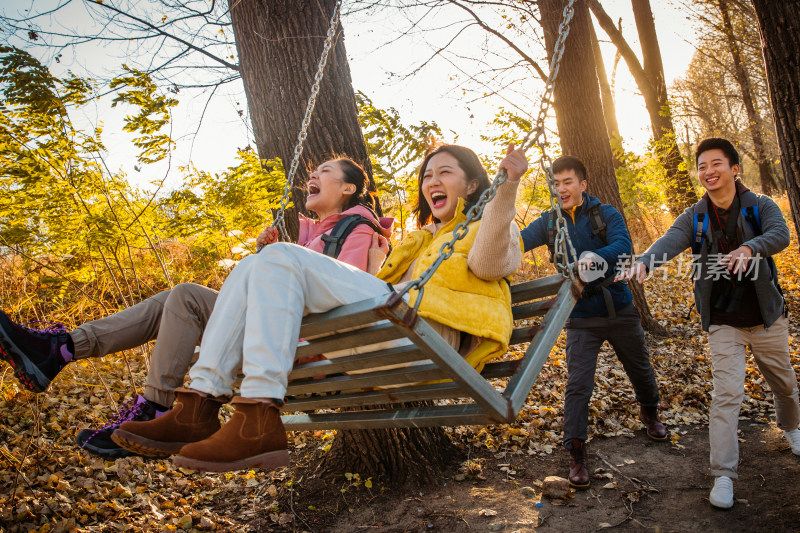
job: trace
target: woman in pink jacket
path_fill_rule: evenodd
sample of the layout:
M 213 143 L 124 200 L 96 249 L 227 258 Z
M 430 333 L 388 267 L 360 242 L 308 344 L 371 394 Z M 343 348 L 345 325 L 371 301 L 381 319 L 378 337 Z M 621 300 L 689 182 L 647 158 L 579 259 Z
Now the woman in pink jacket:
M 110 458 L 123 457 L 131 453 L 115 444 L 109 437 L 122 422 L 151 420 L 168 411 L 175 399 L 174 390 L 182 385 L 184 377 L 196 357 L 195 353 L 217 298 L 217 291 L 194 283 L 181 283 L 111 316 L 85 323 L 68 333 L 62 327 L 50 331 L 33 330 L 13 322 L 0 310 L 0 357 L 10 363 L 18 379 L 29 390 L 43 392 L 62 369 L 73 360 L 102 356 L 133 348 L 156 339 L 143 393 L 125 404 L 106 426 L 99 429 L 84 429 L 76 435 L 77 443 L 92 453 Z M 349 215 L 360 215 L 373 223 L 357 225 L 343 242 L 337 259 L 366 271 L 373 256 L 372 274 L 376 272 L 388 249 L 392 219 L 379 219 L 374 212 L 374 200 L 365 171 L 354 161 L 343 157 L 326 161 L 310 174 L 308 181 L 306 207 L 317 215 L 317 220 L 301 217 L 298 244 L 321 253 L 326 245 L 323 236 L 329 234 L 339 220 Z M 277 230 L 268 227 L 257 239 L 258 244 L 267 245 L 277 241 Z

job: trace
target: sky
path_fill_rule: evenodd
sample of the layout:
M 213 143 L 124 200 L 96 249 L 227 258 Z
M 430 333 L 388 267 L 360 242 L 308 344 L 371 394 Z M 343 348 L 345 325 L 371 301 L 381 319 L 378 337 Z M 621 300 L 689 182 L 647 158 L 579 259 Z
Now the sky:
M 509 55 L 507 46 L 480 30 L 461 33 L 451 46 L 454 55 L 440 54 L 413 76 L 408 75 L 428 59 L 436 49 L 453 38 L 458 21 L 466 20 L 464 13 L 457 10 L 441 10 L 420 16 L 419 11 L 390 9 L 361 11 L 356 1 L 345 0 L 342 24 L 354 89 L 363 92 L 380 108 L 396 108 L 405 125 L 423 121 L 436 122 L 445 133 L 443 141 L 467 145 L 484 154 L 502 150 L 479 139 L 500 107 L 516 107 L 517 113 L 537 115 L 542 85 L 536 79 L 518 79 L 506 90 L 507 98 L 482 98 L 480 90 L 463 80 L 479 67 L 468 57 L 486 57 L 488 65 L 499 66 Z M 190 163 L 200 169 L 217 173 L 234 164 L 235 151 L 250 144 L 245 101 L 240 81 L 219 90 L 208 106 L 205 98 L 182 98 L 175 112 L 172 130 L 179 143 L 169 164 L 152 165 L 139 173 L 130 141 L 132 136 L 121 131 L 124 116 L 130 109 L 109 107 L 109 98 L 99 100 L 76 119 L 89 126 L 102 125 L 108 153 L 105 161 L 111 169 L 123 171 L 134 184 L 149 189 L 149 182 L 167 177 L 166 187 L 177 186 L 182 178 L 176 168 Z M 693 53 L 691 24 L 672 0 L 653 0 L 652 5 L 668 85 L 685 72 Z M 645 150 L 649 137 L 649 120 L 643 102 L 624 63 L 620 62 L 617 71 L 615 96 L 621 133 L 627 149 L 638 152 Z M 94 48 L 77 55 L 66 55 L 59 64 L 49 63 L 61 75 L 69 68 L 78 72 L 100 68 L 112 71 L 126 58 L 107 48 Z M 602 4 L 614 20 L 623 18 L 623 32 L 635 51 L 639 48 L 629 0 L 603 0 Z M 532 33 L 514 37 L 545 68 L 543 46 Z M 59 17 L 60 25 L 86 24 L 86 12 L 80 2 L 69 5 L 70 10 Z M 607 72 L 611 73 L 615 48 L 598 28 Z M 9 11 L 12 0 L 0 0 L 0 10 Z M 497 76 L 497 85 L 507 84 L 509 80 Z M 416 23 L 414 30 L 408 30 L 409 20 Z M 197 118 L 205 117 L 199 128 Z
M 395 107 L 406 121 L 434 120 L 446 131 L 458 131 L 460 144 L 482 146 L 479 136 L 501 105 L 509 106 L 492 98 L 466 106 L 458 83 L 450 79 L 455 73 L 454 68 L 443 68 L 440 62 L 414 78 L 398 80 L 386 72 L 406 72 L 431 54 L 431 46 L 423 43 L 422 39 L 435 43 L 448 39 L 453 32 L 443 32 L 438 41 L 417 35 L 414 40 L 400 38 L 392 45 L 375 49 L 374 40 L 391 33 L 396 24 L 396 15 L 387 12 L 386 18 L 369 18 L 370 24 L 345 24 L 346 41 L 354 87 L 365 92 L 378 107 Z M 651 4 L 663 58 L 665 74 L 668 86 L 685 72 L 694 53 L 692 26 L 675 3 L 668 0 L 652 0 Z M 628 149 L 640 152 L 646 148 L 650 136 L 649 117 L 634 81 L 622 60 L 617 69 L 615 102 L 622 136 Z M 623 33 L 634 50 L 640 52 L 630 0 L 602 0 L 602 4 L 613 20 L 623 18 Z M 596 27 L 607 71 L 611 76 L 615 52 L 615 48 L 599 27 Z M 537 97 L 524 108 L 535 116 L 540 102 Z M 541 87 L 538 83 L 534 86 L 534 95 L 541 94 Z

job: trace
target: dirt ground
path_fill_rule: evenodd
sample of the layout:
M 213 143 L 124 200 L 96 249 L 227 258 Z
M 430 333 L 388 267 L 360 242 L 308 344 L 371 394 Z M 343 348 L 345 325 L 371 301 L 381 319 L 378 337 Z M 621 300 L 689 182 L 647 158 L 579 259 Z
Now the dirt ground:
M 567 457 L 560 449 L 545 457 L 486 453 L 470 459 L 483 467 L 480 473 L 462 481 L 453 480 L 459 473 L 455 467 L 443 474 L 435 485 L 383 492 L 377 487 L 343 491 L 341 486 L 320 487 L 309 480 L 307 492 L 302 481 L 293 496 L 294 521 L 283 526 L 256 520 L 250 525 L 252 531 L 302 531 L 347 533 L 357 531 L 405 532 L 442 531 L 450 533 L 494 531 L 507 532 L 544 531 L 591 532 L 605 529 L 618 531 L 701 532 L 800 531 L 800 457 L 793 455 L 781 432 L 773 425 L 746 419 L 740 420 L 740 479 L 734 483 L 736 503 L 731 510 L 719 510 L 710 506 L 707 495 L 713 482 L 708 466 L 708 435 L 706 425 L 680 428 L 678 444 L 652 442 L 639 430 L 633 438 L 598 438 L 589 443 L 589 466 L 594 475 L 591 487 L 562 500 L 542 497 L 540 483 L 548 474 L 566 477 Z M 323 514 L 314 504 L 323 500 L 338 507 Z

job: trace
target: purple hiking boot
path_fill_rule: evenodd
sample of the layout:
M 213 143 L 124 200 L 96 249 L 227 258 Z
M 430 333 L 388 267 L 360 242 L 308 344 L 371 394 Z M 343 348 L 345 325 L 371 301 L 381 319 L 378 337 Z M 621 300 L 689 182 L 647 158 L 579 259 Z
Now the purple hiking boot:
M 99 429 L 86 428 L 80 431 L 76 436 L 76 442 L 84 449 L 93 454 L 103 457 L 112 459 L 131 456 L 136 454 L 117 445 L 111 438 L 111 434 L 123 423 L 129 421 L 148 421 L 157 418 L 166 413 L 169 409 L 148 400 L 140 394 L 134 399 L 129 400 L 122 405 L 119 410 L 109 421 L 106 425 Z
M 55 377 L 73 359 L 72 342 L 63 324 L 52 323 L 45 329 L 32 329 L 13 322 L 4 312 L 0 310 L 0 359 L 6 360 L 12 367 L 15 375 L 26 389 L 39 393 L 44 392 Z

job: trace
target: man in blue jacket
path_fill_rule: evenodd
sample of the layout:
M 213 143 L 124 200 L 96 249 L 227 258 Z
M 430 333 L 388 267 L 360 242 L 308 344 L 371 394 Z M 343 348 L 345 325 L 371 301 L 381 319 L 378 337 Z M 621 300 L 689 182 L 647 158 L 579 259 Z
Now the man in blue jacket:
M 720 508 L 730 508 L 734 505 L 733 481 L 737 476 L 739 458 L 737 429 L 746 375 L 746 346 L 750 348 L 758 367 L 772 391 L 778 427 L 782 430 L 794 454 L 800 455 L 800 410 L 797 378 L 790 359 L 787 310 L 773 257 L 790 244 L 790 232 L 780 208 L 768 196 L 752 193 L 738 178 L 741 169 L 738 152 L 727 139 L 709 138 L 699 143 L 695 153 L 699 182 L 706 190 L 704 196 L 676 219 L 670 228 L 619 278 L 643 281 L 649 271 L 691 247 L 695 266 L 694 295 L 703 330 L 707 331 L 712 367 L 713 390 L 709 418 L 710 467 L 715 482 L 709 496 L 710 504 Z
M 606 339 L 612 345 L 632 384 L 640 406 L 639 415 L 650 439 L 662 441 L 667 439 L 666 429 L 658 418 L 659 393 L 639 317 L 626 283 L 614 281 L 615 268 L 620 258 L 630 257 L 632 246 L 630 236 L 621 215 L 613 206 L 600 203 L 599 199 L 586 193 L 587 178 L 585 165 L 577 157 L 563 156 L 553 162 L 556 189 L 560 196 L 570 238 L 578 255 L 569 262 L 578 261 L 582 281 L 586 282 L 583 292 L 567 322 L 566 356 L 568 373 L 564 411 L 564 443 L 570 454 L 569 482 L 574 488 L 585 489 L 590 485 L 586 449 L 589 401 L 592 396 L 598 351 Z M 520 232 L 527 251 L 546 244 L 552 248 L 552 240 L 547 229 L 553 226 L 555 213 L 549 210 Z

